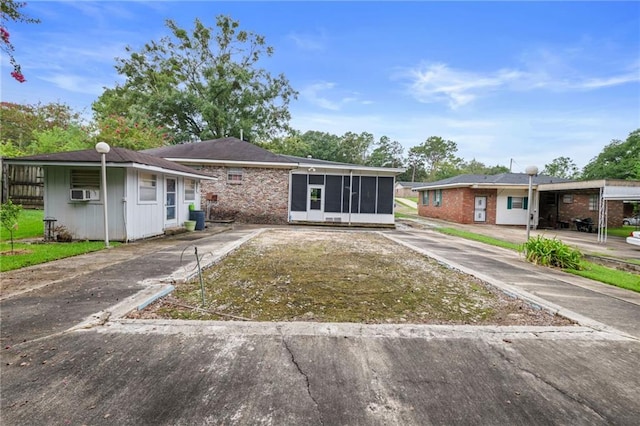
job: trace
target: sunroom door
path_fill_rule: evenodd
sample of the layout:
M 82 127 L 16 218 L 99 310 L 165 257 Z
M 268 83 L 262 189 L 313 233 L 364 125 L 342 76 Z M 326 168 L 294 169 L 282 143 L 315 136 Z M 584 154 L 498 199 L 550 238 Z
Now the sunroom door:
M 309 185 L 308 190 L 308 198 L 307 213 L 307 217 L 309 221 L 324 221 L 324 186 L 320 185 Z

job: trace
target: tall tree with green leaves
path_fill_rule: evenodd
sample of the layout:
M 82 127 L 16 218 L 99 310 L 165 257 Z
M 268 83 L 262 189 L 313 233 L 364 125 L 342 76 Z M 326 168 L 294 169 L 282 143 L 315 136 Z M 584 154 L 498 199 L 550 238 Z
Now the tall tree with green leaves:
M 287 130 L 290 117 L 288 105 L 298 95 L 284 75 L 273 76 L 258 64 L 262 58 L 272 56 L 274 49 L 267 45 L 264 36 L 241 29 L 239 22 L 228 16 L 218 15 L 215 28 L 207 27 L 197 18 L 191 32 L 181 28 L 172 19 L 165 22 L 171 34 L 156 41 L 151 41 L 138 51 L 127 46 L 128 58 L 117 59 L 116 71 L 127 79 L 123 84 L 106 90 L 94 104 L 93 109 L 98 118 L 115 115 L 148 121 L 157 126 L 166 126 L 173 132 L 172 139 L 175 143 L 233 136 L 254 142 L 271 138 Z
M 375 147 L 367 159 L 367 165 L 377 167 L 387 167 L 398 168 L 403 167 L 404 163 L 403 154 L 403 146 L 397 141 L 392 141 L 388 136 L 382 136 L 376 144 Z
M 623 179 L 627 180 L 639 178 L 638 171 L 638 165 L 640 162 L 640 129 L 636 129 L 630 133 L 628 137 L 625 141 L 613 140 L 605 147 L 599 155 L 594 158 L 583 168 L 582 179 L 586 180 L 597 179 Z
M 544 175 L 567 179 L 577 179 L 580 174 L 578 168 L 571 158 L 562 156 L 554 159 L 550 163 L 545 165 L 541 173 Z
M 90 137 L 89 130 L 81 124 L 80 114 L 64 103 L 32 104 L 16 104 L 3 101 L 0 105 L 0 156 L 14 156 L 52 152 L 51 145 L 39 146 L 39 138 L 45 133 L 54 129 L 65 131 L 71 128 L 82 129 L 86 134 L 86 138 Z
M 444 139 L 438 136 L 431 136 L 418 146 L 412 148 L 422 159 L 427 176 L 430 181 L 436 180 L 439 172 L 445 169 L 456 168 L 454 167 L 462 161 L 454 154 L 457 152 L 457 144 L 452 141 Z

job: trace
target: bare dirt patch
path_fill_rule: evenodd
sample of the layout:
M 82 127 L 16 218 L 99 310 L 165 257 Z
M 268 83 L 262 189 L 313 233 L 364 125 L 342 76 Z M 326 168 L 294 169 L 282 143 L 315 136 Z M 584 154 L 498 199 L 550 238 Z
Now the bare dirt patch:
M 206 271 L 204 277 L 206 302 L 203 307 L 199 280 L 178 285 L 172 295 L 157 302 L 143 311 L 132 313 L 131 318 L 159 318 L 216 320 L 235 319 L 248 319 L 256 321 L 306 321 L 329 322 L 513 325 L 571 325 L 570 320 L 533 307 L 521 300 L 510 297 L 472 276 L 454 270 L 372 232 L 341 232 L 317 230 L 273 230 L 262 234 L 230 255 L 217 265 Z

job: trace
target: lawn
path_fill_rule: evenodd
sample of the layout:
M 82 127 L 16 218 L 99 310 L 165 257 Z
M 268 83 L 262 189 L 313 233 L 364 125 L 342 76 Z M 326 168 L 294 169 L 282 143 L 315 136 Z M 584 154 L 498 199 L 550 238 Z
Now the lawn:
M 18 229 L 14 233 L 14 240 L 28 238 L 36 238 L 40 237 L 44 238 L 44 214 L 43 210 L 21 210 L 18 219 Z M 10 234 L 4 227 L 0 227 L 0 241 L 10 241 Z
M 581 263 L 583 270 L 571 270 L 567 269 L 564 271 L 607 284 L 635 291 L 640 292 L 640 275 L 604 266 L 595 263 L 583 260 Z M 518 251 L 522 251 L 522 245 L 504 241 L 502 240 L 453 228 L 446 228 L 434 228 L 439 232 L 472 240 L 500 247 Z M 634 227 L 625 227 L 629 229 Z
M 92 241 L 80 241 L 68 243 L 48 242 L 44 244 L 44 212 L 40 210 L 22 210 L 18 219 L 18 228 L 14 233 L 14 254 L 11 253 L 10 234 L 5 228 L 0 231 L 0 272 L 4 272 L 55 260 L 100 250 L 104 248 L 104 242 Z M 21 241 L 25 239 L 39 239 L 33 243 Z M 111 243 L 112 246 L 116 246 L 120 243 Z
M 607 231 L 607 235 L 612 236 L 625 237 L 625 238 L 629 236 L 633 230 L 634 231 L 635 231 L 639 229 L 638 227 L 634 226 L 622 226 L 624 227 L 614 228 L 608 228 Z

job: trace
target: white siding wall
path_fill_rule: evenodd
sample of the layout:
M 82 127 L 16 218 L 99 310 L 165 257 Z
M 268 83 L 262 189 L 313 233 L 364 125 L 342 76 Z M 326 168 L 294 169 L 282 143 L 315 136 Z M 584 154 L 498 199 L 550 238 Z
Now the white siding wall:
M 498 190 L 496 205 L 496 225 L 519 225 L 526 226 L 527 214 L 527 209 L 508 209 L 508 197 L 522 197 L 524 198 L 528 196 L 528 190 Z M 534 191 L 532 197 L 534 202 L 531 206 L 532 213 L 534 214 L 534 220 L 533 225 L 537 224 L 537 204 L 536 200 L 538 192 Z
M 92 201 L 70 201 L 70 171 L 73 167 L 45 167 L 45 184 L 44 213 L 46 217 L 54 217 L 57 221 L 55 226 L 63 226 L 72 234 L 75 239 L 100 240 L 104 239 L 104 214 L 102 196 L 102 189 L 100 193 L 100 200 Z M 123 169 L 107 169 L 108 199 L 109 238 L 113 240 L 125 240 L 124 217 L 124 178 L 125 174 Z

